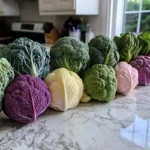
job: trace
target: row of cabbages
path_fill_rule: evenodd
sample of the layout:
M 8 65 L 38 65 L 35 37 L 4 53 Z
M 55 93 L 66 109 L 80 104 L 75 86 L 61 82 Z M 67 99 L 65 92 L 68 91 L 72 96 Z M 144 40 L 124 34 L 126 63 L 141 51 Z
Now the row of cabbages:
M 150 53 L 150 32 L 145 32 L 137 36 L 132 33 L 124 33 L 119 37 L 114 37 L 113 41 L 106 37 L 102 35 L 98 36 L 94 38 L 89 42 L 88 46 L 85 44 L 74 39 L 66 37 L 61 39 L 52 47 L 51 52 L 51 62 L 53 70 L 62 67 L 75 72 L 83 79 L 84 89 L 84 93 L 80 101 L 83 102 L 87 102 L 91 100 L 91 99 L 98 100 L 102 102 L 107 102 L 111 100 L 115 97 L 116 91 L 121 94 L 127 95 L 138 85 L 148 85 L 150 82 L 150 57 L 145 55 L 147 55 Z
M 42 45 L 27 38 L 20 38 L 0 49 L 0 75 L 2 88 L 0 95 L 1 100 L 3 100 L 0 106 L 8 117 L 22 123 L 27 123 L 34 122 L 39 115 L 45 111 L 48 106 L 56 110 L 65 111 L 68 109 L 75 108 L 81 102 L 87 102 L 93 99 L 103 102 L 107 102 L 113 99 L 117 92 L 126 95 L 136 87 L 140 82 L 140 85 L 147 85 L 150 83 L 149 78 L 149 66 L 150 58 L 147 56 L 137 56 L 140 55 L 148 55 L 150 51 L 150 34 L 146 32 L 137 37 L 132 33 L 126 33 L 121 35 L 121 37 L 115 37 L 113 41 L 102 35 L 92 39 L 88 45 L 69 37 L 65 37 L 58 40 L 51 49 L 50 55 Z M 131 65 L 127 64 L 132 60 Z

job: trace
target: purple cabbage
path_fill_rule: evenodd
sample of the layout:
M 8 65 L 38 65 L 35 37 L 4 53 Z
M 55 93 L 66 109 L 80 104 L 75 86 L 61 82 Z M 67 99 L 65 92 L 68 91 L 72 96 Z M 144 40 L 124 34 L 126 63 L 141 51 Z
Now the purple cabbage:
M 139 56 L 137 57 L 130 63 L 133 67 L 137 69 L 139 74 L 139 85 L 143 86 L 147 86 L 150 85 L 150 56 Z
M 40 79 L 30 75 L 21 75 L 17 77 L 16 77 L 14 81 L 9 85 L 4 98 L 3 103 L 3 110 L 6 115 L 11 119 L 24 124 L 32 123 L 32 122 L 36 121 L 36 118 L 46 110 L 50 103 L 51 97 L 47 86 L 44 81 L 43 81 Z

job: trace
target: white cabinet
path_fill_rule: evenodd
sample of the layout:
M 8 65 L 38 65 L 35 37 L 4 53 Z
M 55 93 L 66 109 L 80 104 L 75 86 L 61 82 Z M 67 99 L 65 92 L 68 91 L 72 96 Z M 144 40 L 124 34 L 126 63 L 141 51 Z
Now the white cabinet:
M 74 10 L 74 5 L 75 7 L 74 2 L 74 0 L 39 0 L 39 6 L 40 12 L 47 12 L 51 11 L 49 12 L 56 11 L 65 11 Z
M 55 0 L 40 0 L 39 3 L 40 8 L 39 6 L 40 10 L 40 11 L 45 12 L 50 11 L 54 11 L 55 9 Z
M 0 16 L 18 16 L 19 14 L 19 8 L 18 4 L 16 0 L 0 0 Z
M 68 11 L 75 10 L 75 1 L 73 0 L 55 0 L 55 10 L 58 11 Z
M 99 12 L 99 1 L 101 0 L 39 0 L 39 7 L 40 15 L 97 15 Z

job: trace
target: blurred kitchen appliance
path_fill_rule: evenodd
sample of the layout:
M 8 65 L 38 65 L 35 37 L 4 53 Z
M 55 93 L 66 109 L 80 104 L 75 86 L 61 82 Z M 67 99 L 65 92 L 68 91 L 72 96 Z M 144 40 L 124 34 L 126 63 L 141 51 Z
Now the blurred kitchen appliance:
M 13 33 L 14 40 L 15 39 L 21 37 L 26 37 L 43 44 L 44 43 L 50 44 L 54 44 L 58 38 L 58 33 L 56 29 L 53 24 L 54 23 L 47 23 L 49 22 L 41 23 L 36 23 L 26 22 L 28 23 L 22 22 L 15 22 L 13 23 L 12 24 L 12 28 L 11 26 Z
M 13 32 L 12 31 L 13 36 L 13 40 L 14 40 L 20 37 L 26 37 L 31 39 L 40 43 L 46 43 L 45 39 L 44 28 L 43 30 L 44 26 L 44 23 L 40 23 L 28 22 L 16 22 L 12 23 L 12 24 L 11 28 Z
M 53 44 L 48 44 L 46 41 L 44 29 L 45 29 L 45 23 L 36 23 L 32 22 L 34 23 L 28 22 L 14 22 L 13 24 L 12 22 L 11 28 L 7 27 L 6 29 L 6 25 L 4 25 L 5 29 L 0 25 L 0 46 L 2 46 L 8 44 L 12 42 L 18 38 L 22 37 L 26 37 L 38 42 L 45 46 L 48 51 L 50 51 L 50 49 L 52 45 Z M 48 34 L 53 35 L 51 32 Z M 54 36 L 50 36 L 51 39 Z

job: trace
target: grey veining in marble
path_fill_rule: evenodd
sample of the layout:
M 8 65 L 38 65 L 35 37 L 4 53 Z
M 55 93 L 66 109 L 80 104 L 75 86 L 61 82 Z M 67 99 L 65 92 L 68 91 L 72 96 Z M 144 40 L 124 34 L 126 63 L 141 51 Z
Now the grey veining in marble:
M 64 113 L 51 110 L 50 109 L 43 115 L 34 123 L 26 126 L 19 125 L 16 123 L 9 120 L 1 113 L 0 120 L 0 150 L 150 150 L 150 87 L 138 87 L 135 91 L 128 96 L 117 96 L 114 100 L 107 104 L 102 104 L 98 102 L 93 102 L 86 104 L 80 104 L 79 107 L 68 111 Z

